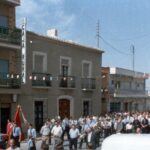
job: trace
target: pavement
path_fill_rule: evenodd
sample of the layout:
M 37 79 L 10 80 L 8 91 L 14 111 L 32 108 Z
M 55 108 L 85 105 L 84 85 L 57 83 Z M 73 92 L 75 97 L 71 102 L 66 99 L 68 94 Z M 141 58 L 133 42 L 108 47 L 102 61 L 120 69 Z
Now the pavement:
M 26 140 L 22 142 L 21 145 L 21 150 L 28 150 L 27 140 Z M 41 140 L 39 137 L 36 142 L 36 148 L 37 150 L 41 150 L 41 147 L 40 149 L 41 145 Z M 69 141 L 67 140 L 65 140 L 63 146 L 64 144 L 64 150 L 69 150 Z M 83 142 L 82 149 L 79 150 L 86 150 L 86 144 L 84 143 Z M 49 150 L 53 150 L 53 146 L 51 145 L 49 145 Z M 97 150 L 101 150 L 100 146 L 99 148 L 95 149 Z M 101 145 L 101 140 L 100 143 Z

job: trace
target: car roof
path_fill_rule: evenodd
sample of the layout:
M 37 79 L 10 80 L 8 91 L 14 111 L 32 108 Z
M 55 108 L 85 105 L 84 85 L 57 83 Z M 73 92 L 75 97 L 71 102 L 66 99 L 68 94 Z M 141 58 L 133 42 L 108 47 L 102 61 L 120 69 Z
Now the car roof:
M 112 135 L 108 137 L 103 141 L 101 150 L 150 150 L 150 134 L 115 134 L 113 135 Z

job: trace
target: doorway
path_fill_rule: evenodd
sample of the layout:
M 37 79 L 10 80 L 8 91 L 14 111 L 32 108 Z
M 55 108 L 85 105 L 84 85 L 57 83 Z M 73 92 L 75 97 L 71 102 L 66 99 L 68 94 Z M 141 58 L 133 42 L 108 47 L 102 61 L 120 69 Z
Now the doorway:
M 59 99 L 59 116 L 63 119 L 65 116 L 69 118 L 70 116 L 70 100 L 65 99 L 61 99 L 60 101 Z
M 0 110 L 1 110 L 1 133 L 6 133 L 7 120 L 10 119 L 10 107 L 5 107 L 7 108 L 3 107 L 5 108 L 2 107 Z

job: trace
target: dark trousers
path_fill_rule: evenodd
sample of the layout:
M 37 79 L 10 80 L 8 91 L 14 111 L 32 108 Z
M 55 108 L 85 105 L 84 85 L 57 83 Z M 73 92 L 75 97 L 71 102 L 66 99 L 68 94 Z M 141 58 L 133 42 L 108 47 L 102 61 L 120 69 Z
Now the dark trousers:
M 70 146 L 69 144 L 70 150 L 72 150 L 73 145 L 76 150 L 77 148 L 77 138 L 70 138 Z
M 70 129 L 68 125 L 65 129 L 66 130 L 63 130 L 62 136 L 62 140 L 64 140 L 64 136 L 66 132 L 67 135 L 68 141 L 70 137 L 69 132 Z
M 19 136 L 13 137 L 15 136 L 11 137 L 14 139 L 15 143 L 16 146 L 19 147 L 20 147 Z
M 79 147 L 81 150 L 83 142 L 85 142 L 87 146 L 87 135 L 85 135 L 85 137 L 80 140 Z

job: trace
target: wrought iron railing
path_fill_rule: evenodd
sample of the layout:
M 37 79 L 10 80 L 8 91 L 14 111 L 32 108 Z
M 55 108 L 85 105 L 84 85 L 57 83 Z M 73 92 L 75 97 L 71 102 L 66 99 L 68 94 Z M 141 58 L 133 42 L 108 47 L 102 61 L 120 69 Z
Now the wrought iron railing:
M 81 84 L 82 90 L 91 90 L 96 89 L 96 79 L 94 78 L 81 78 Z
M 59 83 L 59 87 L 66 88 L 75 88 L 75 86 L 76 78 L 73 76 L 65 76 L 61 75 L 58 77 Z
M 32 77 L 31 75 L 30 78 L 32 81 L 32 86 L 40 86 L 47 87 L 51 87 L 52 81 L 52 75 L 51 74 L 43 73 L 32 73 Z
M 20 75 L 16 74 L 1 73 L 0 74 L 0 88 L 20 88 L 21 86 L 21 79 Z
M 11 42 L 9 43 L 20 45 L 21 39 L 21 30 L 17 29 L 16 28 L 12 30 L 8 28 L 0 26 L 0 40 L 4 40 L 6 42 Z

